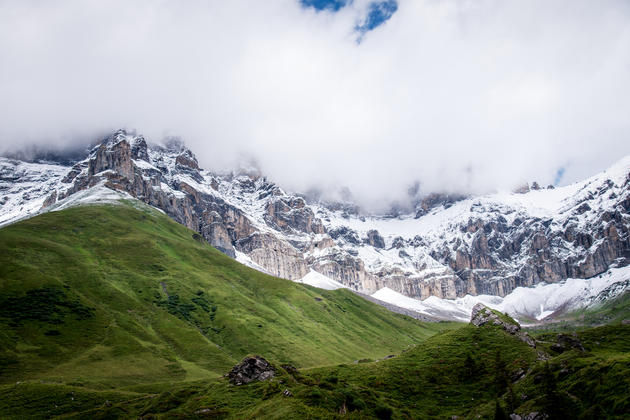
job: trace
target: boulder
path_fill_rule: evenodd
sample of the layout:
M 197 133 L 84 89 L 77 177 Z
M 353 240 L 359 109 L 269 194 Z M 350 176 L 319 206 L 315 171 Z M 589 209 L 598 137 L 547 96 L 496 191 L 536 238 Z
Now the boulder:
M 231 371 L 227 375 L 231 383 L 238 386 L 255 381 L 264 381 L 273 378 L 276 373 L 274 368 L 265 358 L 255 355 L 257 356 L 247 357 L 237 365 L 233 367 Z

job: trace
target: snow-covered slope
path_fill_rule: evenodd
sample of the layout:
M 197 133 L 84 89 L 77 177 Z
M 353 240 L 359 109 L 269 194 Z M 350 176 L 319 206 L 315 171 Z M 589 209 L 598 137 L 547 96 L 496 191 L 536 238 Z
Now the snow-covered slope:
M 296 282 L 306 284 L 323 289 L 329 290 L 333 290 L 342 288 L 346 288 L 346 286 L 319 273 L 313 270 Z
M 0 157 L 0 226 L 35 214 L 43 205 L 49 194 L 57 188 L 63 176 L 67 173 L 69 168 L 64 166 L 44 163 L 31 163 Z
M 630 290 L 630 266 L 620 268 L 613 268 L 602 274 L 590 279 L 570 279 L 557 283 L 541 283 L 533 287 L 519 287 L 504 297 L 488 295 L 467 296 L 451 300 L 447 299 L 441 299 L 434 296 L 428 298 L 423 301 L 405 296 L 388 288 L 384 288 L 376 292 L 372 296 L 382 301 L 427 315 L 439 318 L 456 319 L 466 321 L 470 319 L 472 308 L 479 302 L 502 312 L 506 312 L 515 318 L 527 322 L 531 320 L 542 320 L 552 315 L 557 315 L 583 308 L 587 308 L 601 303 L 600 297 L 604 291 L 607 299 L 612 299 Z

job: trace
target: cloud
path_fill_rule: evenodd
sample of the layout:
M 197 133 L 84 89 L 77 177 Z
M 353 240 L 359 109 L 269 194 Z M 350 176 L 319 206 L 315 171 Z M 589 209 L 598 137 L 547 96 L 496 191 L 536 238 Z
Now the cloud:
M 147 1 L 3 1 L 0 7 L 0 149 L 34 143 L 67 144 L 121 127 L 134 128 L 154 141 L 169 135 L 181 135 L 207 169 L 226 169 L 244 154 L 256 158 L 265 174 L 290 190 L 347 186 L 363 205 L 376 205 L 405 196 L 410 185 L 419 180 L 421 191 L 441 190 L 478 192 L 511 186 L 534 179 L 545 185 L 553 182 L 560 167 L 565 169 L 562 182 L 571 182 L 600 170 L 630 151 L 630 5 L 624 0 L 585 1 L 401 0 L 388 21 L 368 32 L 357 45 L 355 28 L 365 21 L 373 2 L 356 0 L 337 10 L 316 10 L 295 0 L 207 2 Z

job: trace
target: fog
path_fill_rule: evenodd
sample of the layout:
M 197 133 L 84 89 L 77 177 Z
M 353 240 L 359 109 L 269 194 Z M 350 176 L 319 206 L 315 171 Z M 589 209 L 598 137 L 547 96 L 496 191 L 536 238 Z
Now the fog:
M 289 190 L 302 191 L 314 187 L 333 192 L 345 185 L 359 203 L 371 208 L 404 198 L 410 186 L 419 181 L 420 192 L 445 191 L 477 193 L 513 187 L 527 181 L 552 184 L 561 170 L 561 185 L 592 175 L 630 152 L 630 3 L 626 1 L 553 0 L 512 1 L 470 0 L 399 0 L 398 9 L 387 22 L 359 38 L 355 28 L 364 18 L 369 2 L 357 0 L 336 12 L 303 7 L 297 0 L 241 1 L 0 1 L 0 150 L 13 150 L 34 145 L 62 147 L 87 142 L 121 127 L 142 132 L 149 141 L 158 142 L 166 136 L 181 136 L 206 169 L 227 170 L 243 159 L 254 159 L 267 176 Z

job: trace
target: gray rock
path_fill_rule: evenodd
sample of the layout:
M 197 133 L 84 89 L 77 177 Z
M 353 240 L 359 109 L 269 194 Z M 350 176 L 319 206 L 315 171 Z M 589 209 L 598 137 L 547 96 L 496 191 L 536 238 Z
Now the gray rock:
M 274 368 L 267 360 L 260 356 L 254 356 L 252 357 L 247 357 L 240 363 L 232 368 L 232 369 L 227 375 L 231 383 L 238 386 L 255 381 L 264 381 L 273 378 L 276 373 Z
M 385 242 L 383 238 L 379 233 L 377 230 L 369 230 L 367 233 L 367 238 L 365 242 L 372 246 L 376 248 L 382 249 L 385 248 Z
M 544 420 L 548 418 L 548 417 L 546 414 L 537 412 L 531 412 L 523 417 L 523 420 Z

